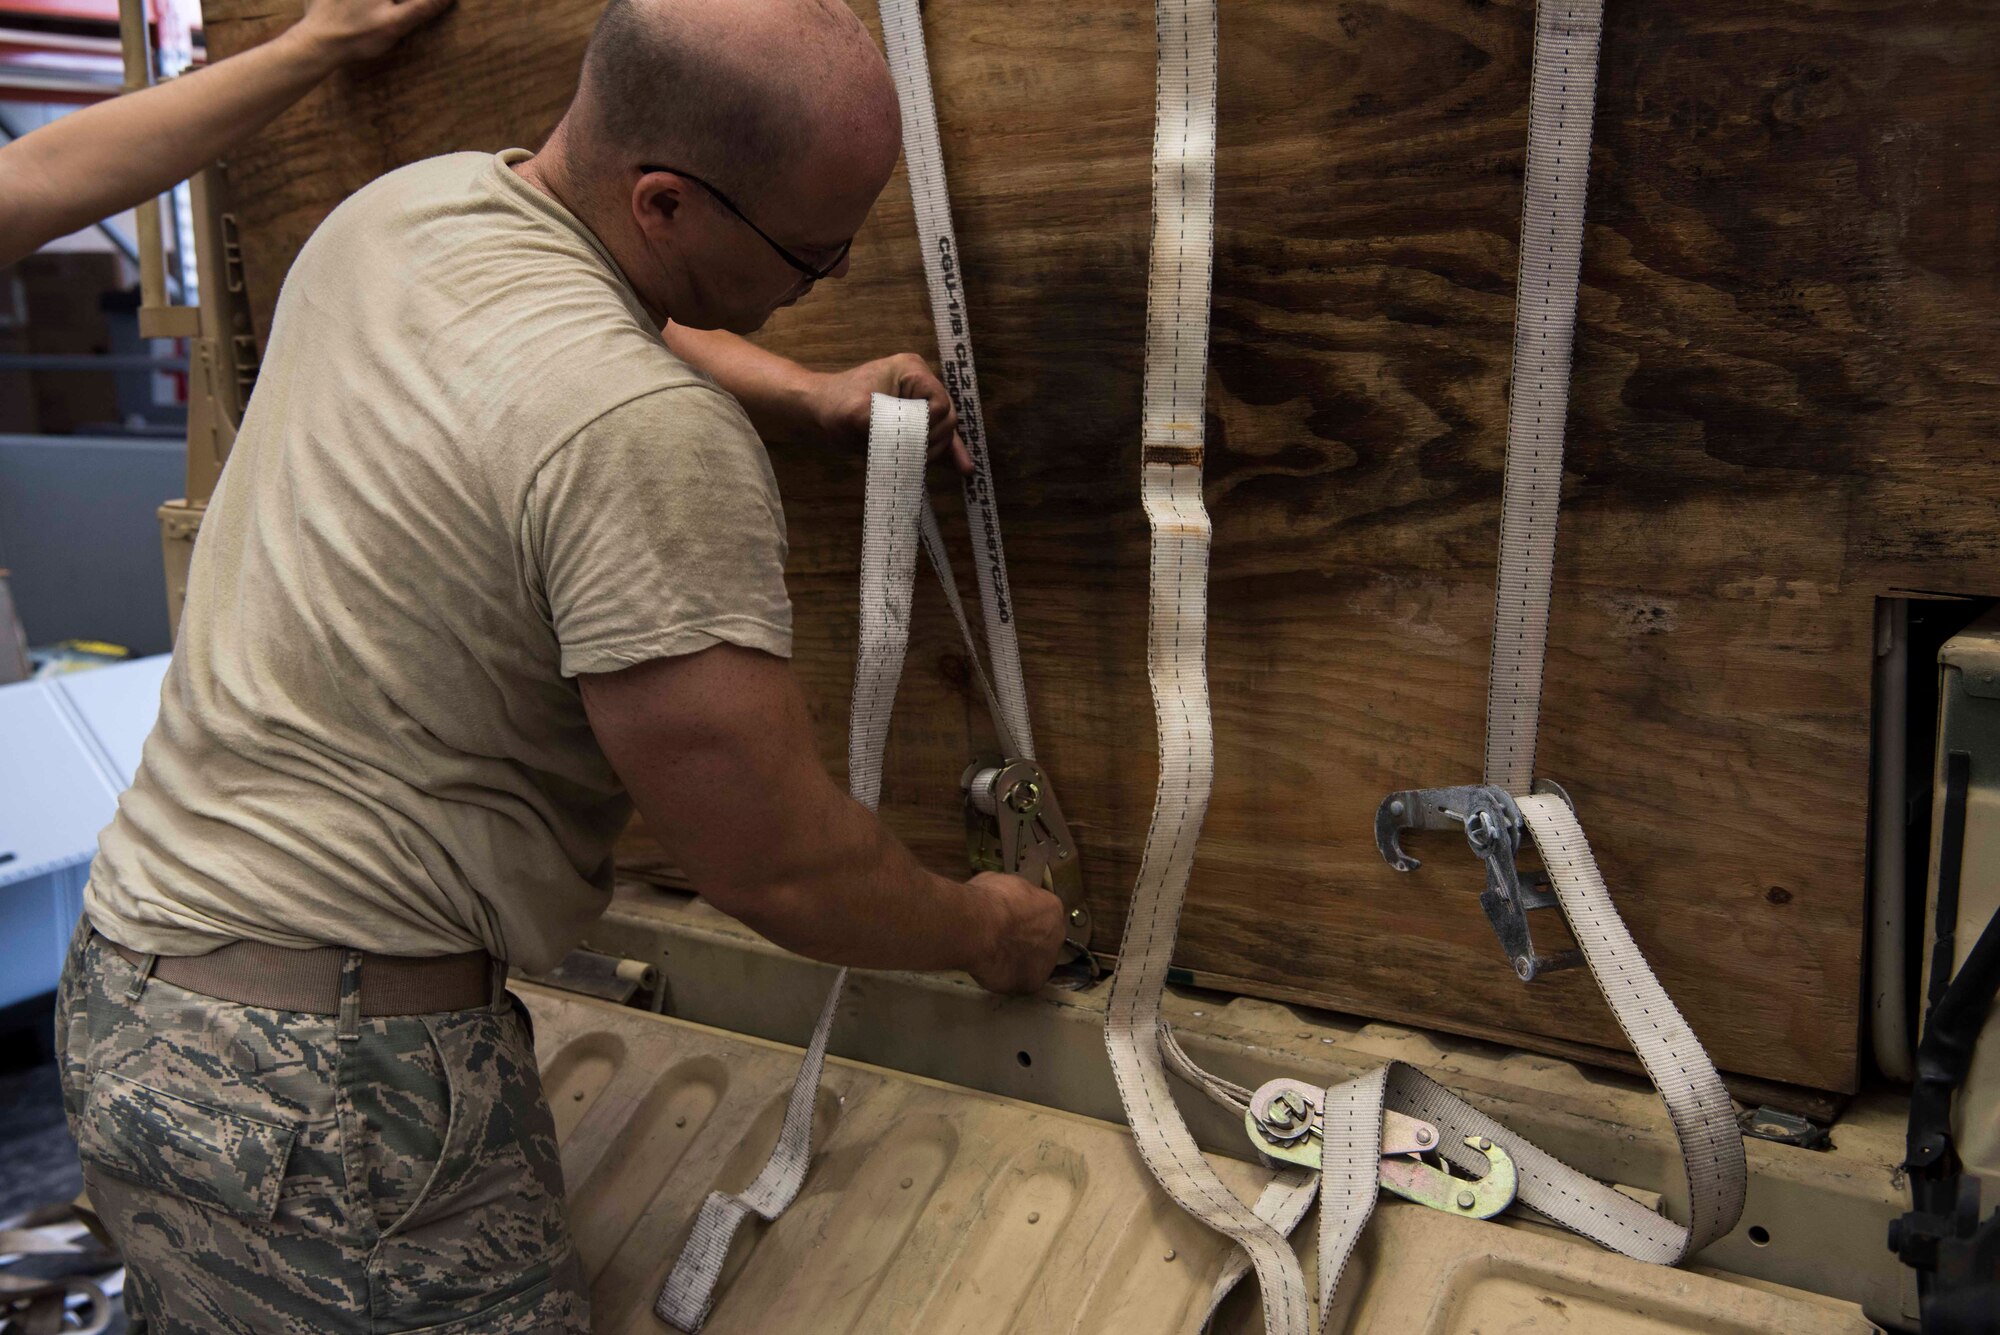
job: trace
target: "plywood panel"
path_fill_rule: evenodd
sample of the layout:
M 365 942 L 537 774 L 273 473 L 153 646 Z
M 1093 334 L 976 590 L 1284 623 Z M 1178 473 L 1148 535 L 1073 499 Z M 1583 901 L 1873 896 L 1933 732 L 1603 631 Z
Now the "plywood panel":
M 1770 1079 L 1852 1090 L 1858 1075 L 1872 600 L 1890 587 L 2000 593 L 2000 478 L 1991 443 L 2000 420 L 2000 160 L 1994 154 L 2000 11 L 1983 5 L 1613 3 L 1607 25 L 1541 767 L 1573 792 L 1623 912 L 1720 1065 Z M 1373 853 L 1369 817 L 1385 790 L 1478 775 L 1531 32 L 1528 6 L 1462 0 L 1225 0 L 1208 498 L 1216 523 L 1210 651 L 1218 734 L 1217 784 L 1182 938 L 1181 964 L 1235 990 L 1527 1041 L 1623 1045 L 1585 976 L 1516 983 L 1476 907 L 1477 865 L 1446 841 L 1422 873 L 1397 877 Z M 1086 852 L 1094 912 L 1108 934 L 1121 920 L 1153 795 L 1154 739 L 1144 676 L 1146 538 L 1136 485 L 1154 39 L 1145 6 L 937 0 L 926 14 L 1038 734 Z M 593 0 L 469 4 L 378 70 L 337 78 L 232 163 L 254 295 L 267 312 L 290 255 L 335 201 L 383 169 L 442 150 L 533 142 L 561 111 Z M 862 467 L 853 457 L 791 450 L 777 459 L 791 526 L 799 658 L 831 759 L 843 754 Z M 923 593 L 883 803 L 894 826 L 939 867 L 959 857 L 954 783 L 970 746 L 988 736 L 938 598 Z M 823 366 L 931 343 L 901 178 L 855 246 L 855 272 L 773 323 L 771 345 Z M 211 42 L 224 52 L 266 35 L 296 6 L 209 0 Z

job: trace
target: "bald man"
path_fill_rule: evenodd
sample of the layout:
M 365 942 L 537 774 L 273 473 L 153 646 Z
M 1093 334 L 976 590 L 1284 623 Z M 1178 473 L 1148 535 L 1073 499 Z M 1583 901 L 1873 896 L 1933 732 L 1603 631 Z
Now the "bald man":
M 542 151 L 447 155 L 391 173 L 340 206 L 305 246 L 286 280 L 256 392 L 203 527 L 158 724 L 96 860 L 60 996 L 65 1091 L 92 1198 L 128 1262 L 130 1306 L 151 1331 L 584 1331 L 587 1304 L 565 1217 L 561 1171 L 524 1013 L 502 987 L 506 965 L 546 969 L 572 947 L 609 901 L 613 842 L 635 804 L 701 893 L 778 943 L 834 964 L 965 971 L 995 991 L 1029 991 L 1047 980 L 1064 936 L 1057 898 L 1012 876 L 933 876 L 823 770 L 793 676 L 782 509 L 759 435 L 846 448 L 861 439 L 871 390 L 930 397 L 937 448 L 951 448 L 954 421 L 936 377 L 909 355 L 818 376 L 737 338 L 847 267 L 848 246 L 890 175 L 901 136 L 884 60 L 845 7 L 806 0 L 612 0 L 590 45 L 577 97 Z

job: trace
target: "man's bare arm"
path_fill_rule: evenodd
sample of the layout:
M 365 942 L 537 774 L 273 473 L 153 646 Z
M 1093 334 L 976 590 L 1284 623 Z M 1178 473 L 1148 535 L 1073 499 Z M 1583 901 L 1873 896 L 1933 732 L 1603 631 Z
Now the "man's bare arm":
M 815 755 L 805 702 L 787 663 L 767 653 L 721 644 L 698 653 L 580 678 L 585 709 L 599 742 L 667 853 L 712 903 L 785 948 L 834 964 L 916 970 L 963 969 L 995 992 L 1033 992 L 1049 979 L 1064 940 L 1064 915 L 1057 897 L 1017 877 L 987 874 L 965 884 L 929 873 L 872 814 L 836 787 Z
M 926 400 L 930 406 L 930 456 L 934 459 L 949 453 L 960 472 L 970 472 L 972 460 L 958 431 L 957 415 L 945 387 L 923 358 L 911 352 L 880 358 L 840 372 L 818 373 L 725 330 L 693 330 L 670 322 L 662 332 L 663 339 L 685 361 L 708 374 L 741 403 L 764 440 L 787 444 L 832 441 L 858 447 L 866 442 L 874 393 Z
M 10 264 L 48 242 L 130 207 L 181 182 L 258 130 L 342 63 L 383 54 L 405 34 L 443 12 L 453 0 L 312 0 L 302 21 L 271 42 L 163 84 L 75 112 L 0 149 L 0 265 Z

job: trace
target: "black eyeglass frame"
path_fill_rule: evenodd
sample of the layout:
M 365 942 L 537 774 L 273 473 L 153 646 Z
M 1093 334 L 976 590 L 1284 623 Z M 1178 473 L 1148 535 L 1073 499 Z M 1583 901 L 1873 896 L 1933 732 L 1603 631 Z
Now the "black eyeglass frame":
M 852 238 L 843 243 L 833 261 L 823 267 L 815 267 L 800 259 L 756 224 L 739 206 L 717 187 L 695 174 L 676 167 L 660 165 L 641 165 L 641 173 L 661 172 L 676 175 L 697 184 L 754 232 L 792 268 L 814 283 L 829 277 L 845 261 L 852 246 Z

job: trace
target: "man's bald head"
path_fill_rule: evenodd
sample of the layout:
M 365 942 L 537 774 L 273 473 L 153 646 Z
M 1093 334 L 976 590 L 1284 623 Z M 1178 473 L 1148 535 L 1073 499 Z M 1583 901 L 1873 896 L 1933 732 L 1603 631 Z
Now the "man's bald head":
M 610 0 L 586 52 L 577 100 L 572 109 L 573 148 L 615 169 L 658 161 L 711 179 L 749 206 L 812 156 L 832 148 L 892 163 L 901 136 L 898 109 L 886 65 L 862 23 L 840 0 Z
M 751 332 L 822 279 L 845 276 L 849 249 L 891 176 L 901 145 L 899 106 L 886 63 L 863 25 L 840 0 L 610 0 L 587 50 L 577 96 L 541 151 L 514 165 L 520 176 L 561 203 L 600 240 L 651 316 L 695 328 Z

